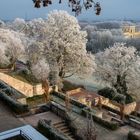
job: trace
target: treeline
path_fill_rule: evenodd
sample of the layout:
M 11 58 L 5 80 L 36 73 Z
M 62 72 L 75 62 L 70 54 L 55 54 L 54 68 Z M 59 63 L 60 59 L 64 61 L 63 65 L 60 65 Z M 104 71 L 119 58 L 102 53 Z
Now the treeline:
M 120 43 L 126 43 L 127 46 L 134 46 L 139 52 L 140 50 L 140 38 L 125 38 L 125 37 L 122 30 L 122 26 L 125 25 L 138 25 L 138 24 L 130 22 L 121 22 L 114 21 L 110 22 L 102 22 L 91 24 L 81 24 L 82 29 L 86 31 L 87 31 L 88 34 L 87 39 L 88 40 L 87 45 L 87 51 L 89 51 L 93 53 L 98 53 L 96 52 L 102 51 L 111 46 L 115 43 L 117 42 Z

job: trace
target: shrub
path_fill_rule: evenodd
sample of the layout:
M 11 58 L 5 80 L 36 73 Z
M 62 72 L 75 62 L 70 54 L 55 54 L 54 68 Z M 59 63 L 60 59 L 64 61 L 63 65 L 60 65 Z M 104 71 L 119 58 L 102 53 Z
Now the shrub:
M 120 94 L 116 94 L 116 95 L 113 100 L 119 103 L 123 104 L 125 101 L 125 96 Z
M 80 108 L 83 108 L 87 106 L 75 100 L 71 99 L 70 98 L 70 103 Z M 65 100 L 65 94 L 56 92 L 53 92 L 52 94 L 64 100 Z
M 132 103 L 134 101 L 136 101 L 132 98 L 133 97 L 128 94 L 124 95 L 123 95 L 115 92 L 112 88 L 106 87 L 104 88 L 99 90 L 98 93 L 100 95 L 111 100 L 113 100 L 119 103 L 123 104 L 125 101 L 125 104 Z
M 126 104 L 131 103 L 135 101 L 133 97 L 131 95 L 127 94 L 126 97 Z
M 30 101 L 34 101 L 35 100 L 44 98 L 44 95 L 34 95 L 36 96 L 28 97 L 27 100 Z
M 71 100 L 70 102 L 74 105 L 80 108 L 83 108 L 87 106 L 75 100 Z
M 54 95 L 64 100 L 65 100 L 65 95 L 57 92 L 53 92 L 52 95 Z
M 112 88 L 106 87 L 104 88 L 99 90 L 98 93 L 100 95 L 110 99 L 113 99 L 116 94 L 114 90 Z
M 137 135 L 130 131 L 128 134 L 128 140 L 140 140 L 140 136 Z
M 24 105 L 16 101 L 4 93 L 2 91 L 0 94 L 0 99 L 7 105 L 11 108 L 11 110 L 18 114 L 28 112 L 29 110 L 27 105 Z

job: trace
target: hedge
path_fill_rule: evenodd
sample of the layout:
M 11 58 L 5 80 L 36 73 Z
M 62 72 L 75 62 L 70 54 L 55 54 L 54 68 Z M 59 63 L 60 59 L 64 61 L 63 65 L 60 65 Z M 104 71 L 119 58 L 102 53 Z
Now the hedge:
M 96 116 L 96 115 L 91 112 L 89 113 L 91 114 L 94 121 L 107 128 L 113 130 L 115 130 L 119 128 L 119 124 L 117 123 L 112 122 L 108 121 Z M 82 111 L 82 115 L 86 117 L 86 115 L 88 111 L 89 110 L 83 109 Z
M 128 140 L 140 140 L 140 136 L 137 135 L 130 131 L 128 134 Z
M 56 96 L 64 100 L 65 100 L 65 95 L 61 93 L 56 92 L 52 92 L 51 94 Z
M 24 113 L 29 111 L 28 106 L 29 105 L 24 105 L 16 101 L 7 95 L 3 92 L 0 93 L 0 98 L 5 104 L 9 106 L 11 110 L 18 114 Z
M 59 133 L 54 130 L 50 125 L 45 122 L 45 120 L 39 120 L 37 129 L 39 129 L 37 130 L 49 139 L 52 140 L 68 140 L 68 139 Z
M 127 104 L 131 103 L 135 101 L 132 96 L 131 96 L 128 94 L 123 94 L 125 95 L 115 92 L 114 89 L 113 89 L 109 87 L 105 87 L 105 88 L 98 90 L 98 94 L 105 97 L 106 98 L 111 99 L 109 100 L 113 100 L 119 103 L 123 104 L 125 100 L 125 104 Z
M 71 100 L 70 102 L 74 105 L 80 108 L 83 108 L 87 106 L 75 100 Z
M 103 108 L 107 110 L 115 113 L 120 115 L 120 111 L 114 109 L 108 106 L 104 105 L 102 105 L 102 109 Z
M 70 98 L 70 103 L 80 108 L 83 108 L 87 106 L 75 100 L 71 99 Z M 52 94 L 64 100 L 65 100 L 65 94 L 56 92 L 53 92 Z
M 34 101 L 35 100 L 44 98 L 44 95 L 36 95 L 31 97 L 25 98 L 29 101 Z

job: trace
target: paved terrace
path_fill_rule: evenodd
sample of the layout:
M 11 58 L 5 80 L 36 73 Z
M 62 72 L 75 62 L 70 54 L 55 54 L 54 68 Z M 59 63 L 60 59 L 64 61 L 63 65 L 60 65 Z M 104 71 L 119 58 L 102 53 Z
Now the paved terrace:
M 1 132 L 15 128 L 19 127 L 24 125 L 19 119 L 14 116 L 6 105 L 0 100 L 0 132 Z
M 49 111 L 47 112 L 42 113 L 38 114 L 32 115 L 25 117 L 19 119 L 25 124 L 29 124 L 34 127 L 37 127 L 38 121 L 41 119 L 51 120 L 52 122 L 52 124 L 62 121 L 62 119 L 60 117 L 53 113 Z

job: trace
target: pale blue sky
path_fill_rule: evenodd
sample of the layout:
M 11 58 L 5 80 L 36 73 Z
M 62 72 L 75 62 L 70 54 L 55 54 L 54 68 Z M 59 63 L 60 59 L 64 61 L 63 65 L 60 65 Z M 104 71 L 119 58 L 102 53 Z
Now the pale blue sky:
M 93 20 L 99 20 L 118 19 L 122 20 L 125 19 L 140 20 L 140 0 L 96 0 L 99 1 L 101 4 L 102 8 L 102 12 L 100 16 L 96 16 L 93 9 L 85 12 L 78 17 L 78 19 L 83 20 L 88 20 L 92 21 Z M 34 8 L 32 0 L 0 0 L 1 1 L 0 6 L 0 19 L 5 20 L 12 20 L 16 18 L 16 17 L 30 19 L 39 17 L 46 18 L 49 11 L 50 11 L 54 9 L 58 9 L 67 10 L 71 15 L 71 10 L 67 5 L 67 4 L 68 3 L 58 4 L 58 0 L 53 0 L 51 1 L 55 1 L 54 4 L 46 8 L 42 8 L 38 9 Z M 64 1 L 68 1 L 66 0 L 61 0 Z

